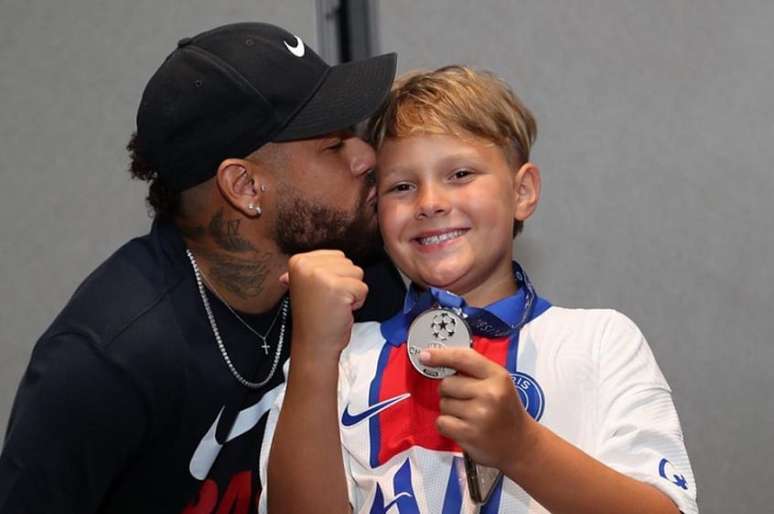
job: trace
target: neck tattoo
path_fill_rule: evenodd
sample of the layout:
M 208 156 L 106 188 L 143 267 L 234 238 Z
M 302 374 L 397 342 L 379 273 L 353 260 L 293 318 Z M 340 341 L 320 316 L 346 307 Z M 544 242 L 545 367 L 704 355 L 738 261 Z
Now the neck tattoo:
M 251 382 L 244 378 L 236 369 L 228 354 L 217 326 L 213 312 L 205 291 L 203 275 L 192 252 L 188 248 L 186 252 L 193 269 L 197 285 L 212 331 L 221 354 L 230 372 L 239 383 L 251 389 L 257 389 L 263 387 L 274 375 L 278 366 L 285 336 L 288 307 L 288 299 L 284 298 L 278 311 L 264 335 L 260 334 L 242 319 L 234 310 L 217 292 L 211 282 L 207 281 L 211 291 L 243 325 L 261 340 L 261 346 L 267 356 L 269 347 L 267 339 L 281 313 L 282 318 L 279 335 L 272 366 L 267 377 L 259 382 Z

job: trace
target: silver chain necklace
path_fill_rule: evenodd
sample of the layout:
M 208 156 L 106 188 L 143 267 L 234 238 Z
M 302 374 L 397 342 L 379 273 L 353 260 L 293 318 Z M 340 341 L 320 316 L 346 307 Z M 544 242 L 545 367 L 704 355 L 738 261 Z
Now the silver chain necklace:
M 229 356 L 223 342 L 212 311 L 211 306 L 204 287 L 202 275 L 193 253 L 187 248 L 186 253 L 191 263 L 200 295 L 214 336 L 221 354 L 229 370 L 238 382 L 251 389 L 257 389 L 263 387 L 274 375 L 278 366 L 284 341 L 288 308 L 288 298 L 283 299 L 281 306 L 265 335 L 260 335 L 250 326 L 212 289 L 213 292 L 236 317 L 244 325 L 263 342 L 262 348 L 268 355 L 268 347 L 266 340 L 279 316 L 279 312 L 283 313 L 277 347 L 271 369 L 267 377 L 259 382 L 250 382 L 239 374 Z
M 265 355 L 268 355 L 268 351 L 270 347 L 267 342 L 267 338 L 273 329 L 283 309 L 278 309 L 274 317 L 264 335 L 260 334 L 243 319 L 230 305 L 218 292 L 212 283 L 208 279 L 204 273 L 199 270 L 203 283 L 209 286 L 210 290 L 233 315 L 238 321 L 258 338 L 263 344 L 259 346 L 264 350 Z

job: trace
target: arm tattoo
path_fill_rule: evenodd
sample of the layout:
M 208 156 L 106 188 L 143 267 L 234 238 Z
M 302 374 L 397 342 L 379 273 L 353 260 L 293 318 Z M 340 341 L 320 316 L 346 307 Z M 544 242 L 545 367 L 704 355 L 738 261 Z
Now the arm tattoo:
M 209 224 L 209 231 L 214 241 L 223 249 L 232 252 L 244 252 L 256 250 L 249 241 L 241 237 L 239 233 L 239 228 L 241 220 L 237 219 L 231 220 L 224 219 L 223 209 L 220 209 L 212 218 Z

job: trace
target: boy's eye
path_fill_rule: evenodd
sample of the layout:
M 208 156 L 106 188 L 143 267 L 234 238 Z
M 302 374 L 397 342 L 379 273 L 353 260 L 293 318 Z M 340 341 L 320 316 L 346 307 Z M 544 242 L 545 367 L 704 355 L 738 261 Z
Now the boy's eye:
M 461 169 L 453 172 L 452 177 L 453 179 L 458 180 L 464 179 L 469 177 L 469 176 L 473 175 L 473 171 L 466 169 Z
M 390 193 L 391 192 L 399 193 L 404 192 L 410 191 L 412 188 L 411 184 L 407 183 L 399 183 L 387 188 L 386 192 Z

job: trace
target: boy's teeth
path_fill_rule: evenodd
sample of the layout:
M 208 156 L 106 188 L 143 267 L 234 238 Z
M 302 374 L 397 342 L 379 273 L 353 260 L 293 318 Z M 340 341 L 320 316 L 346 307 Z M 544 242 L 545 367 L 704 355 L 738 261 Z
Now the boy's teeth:
M 460 236 L 465 232 L 461 230 L 455 230 L 447 233 L 421 238 L 419 238 L 419 244 L 424 245 L 437 244 Z

